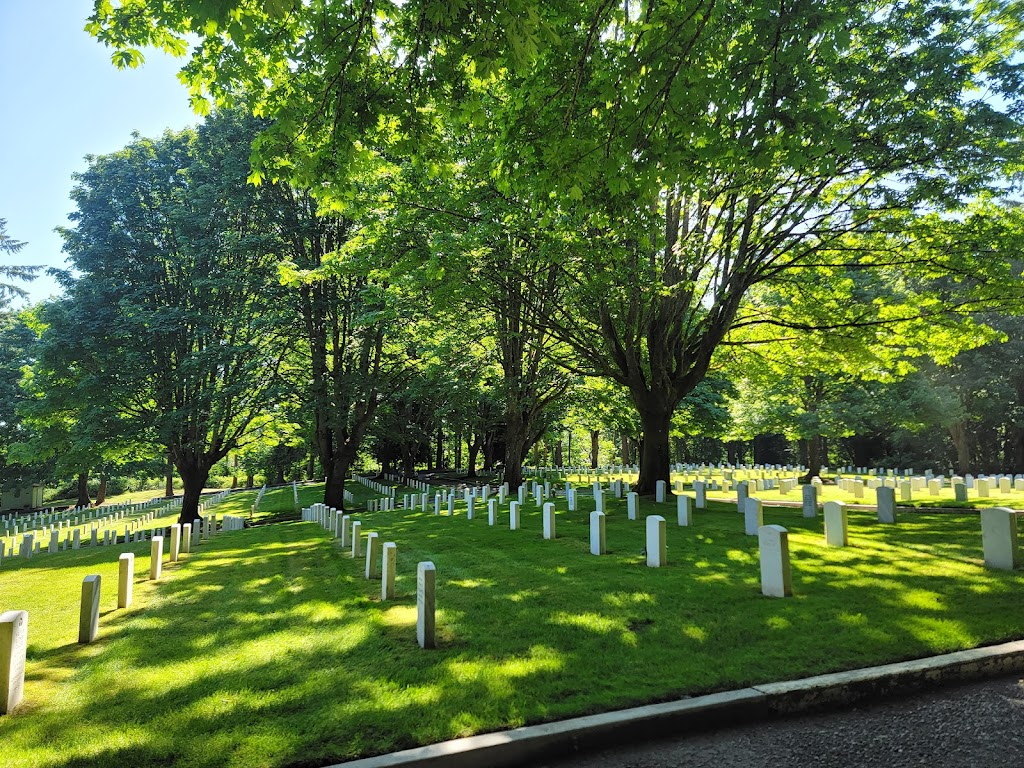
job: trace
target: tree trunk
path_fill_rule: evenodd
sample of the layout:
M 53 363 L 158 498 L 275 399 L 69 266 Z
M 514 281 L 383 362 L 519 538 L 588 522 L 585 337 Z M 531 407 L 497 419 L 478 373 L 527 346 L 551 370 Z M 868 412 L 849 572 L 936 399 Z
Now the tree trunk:
M 528 443 L 527 427 L 520 413 L 512 411 L 506 411 L 506 433 L 504 477 L 510 488 L 515 490 L 522 482 L 522 466 Z
M 236 489 L 238 485 L 238 479 L 236 475 L 232 475 L 231 484 L 231 489 Z
M 250 488 L 254 487 L 255 480 L 254 478 L 254 474 L 248 473 L 246 477 L 246 488 Z
M 457 431 L 455 437 L 455 452 L 454 462 L 456 471 L 461 471 L 462 467 L 462 435 L 461 431 Z
M 308 457 L 307 470 L 307 480 L 311 481 L 315 479 L 315 445 L 310 450 Z
M 621 463 L 625 465 L 629 464 L 630 450 L 630 439 L 624 432 L 621 437 Z
M 169 452 L 167 463 L 165 478 L 165 498 L 170 498 L 174 497 L 174 466 L 172 457 Z
M 78 474 L 78 494 L 77 507 L 87 507 L 92 504 L 88 489 L 89 473 L 87 470 Z
M 563 453 L 562 442 L 560 438 L 555 445 L 553 462 L 556 467 L 563 467 Z
M 198 509 L 203 491 L 210 473 L 210 466 L 205 466 L 199 462 L 179 465 L 178 470 L 183 482 L 183 501 L 178 521 L 180 525 L 189 524 L 200 518 Z
M 810 483 L 811 479 L 820 474 L 822 463 L 822 446 L 823 440 L 820 435 L 812 435 L 807 441 L 807 464 L 808 470 L 801 480 L 802 483 Z
M 96 499 L 96 505 L 99 506 L 105 502 L 107 493 L 107 478 L 105 473 L 101 474 L 99 486 Z
M 436 454 L 435 465 L 438 471 L 442 470 L 444 467 L 444 434 L 442 426 L 439 424 L 437 429 L 436 442 Z
M 643 433 L 640 450 L 640 476 L 634 491 L 641 495 L 655 495 L 657 481 L 664 480 L 668 486 L 670 479 L 670 449 L 669 436 L 672 408 L 665 409 L 651 408 L 640 412 Z
M 477 477 L 476 466 L 478 456 L 483 443 L 475 433 L 467 444 L 468 446 L 468 466 L 467 477 Z
M 960 420 L 949 426 L 949 431 L 955 447 L 957 456 L 957 471 L 962 475 L 972 472 L 972 467 L 970 437 L 967 427 L 966 421 Z
M 591 468 L 595 469 L 598 467 L 600 430 L 591 430 Z
M 328 465 L 325 487 L 324 504 L 329 507 L 345 510 L 345 505 L 344 497 L 345 485 L 353 457 L 348 450 L 336 450 L 333 459 Z

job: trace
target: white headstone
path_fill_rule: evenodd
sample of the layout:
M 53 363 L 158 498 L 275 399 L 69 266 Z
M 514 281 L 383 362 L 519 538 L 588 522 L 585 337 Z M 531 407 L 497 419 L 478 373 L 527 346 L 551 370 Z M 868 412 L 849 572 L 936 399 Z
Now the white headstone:
M 181 526 L 178 524 L 172 524 L 170 531 L 170 562 L 177 562 L 179 558 L 181 537 Z
M 997 507 L 981 510 L 982 540 L 985 566 L 992 569 L 1013 570 L 1021 564 L 1018 542 L 1017 515 L 1012 509 Z
M 666 519 L 659 515 L 651 515 L 646 518 L 646 554 L 648 567 L 662 567 L 666 565 Z
M 631 492 L 626 495 L 627 501 L 627 516 L 629 520 L 638 520 L 638 513 L 639 495 L 635 492 Z
M 549 502 L 544 504 L 543 509 L 543 537 L 547 540 L 552 540 L 556 538 L 556 524 L 555 505 Z
M 887 486 L 882 486 L 876 489 L 877 501 L 877 517 L 880 522 L 887 523 L 896 523 L 895 490 Z
M 81 595 L 79 630 L 78 640 L 79 644 L 88 644 L 94 642 L 98 634 L 100 595 L 101 579 L 100 575 L 89 575 L 83 579 Z
M 692 523 L 692 513 L 691 509 L 693 501 L 689 495 L 682 494 L 677 497 L 677 517 L 679 526 L 690 526 Z
M 159 580 L 161 576 L 162 570 L 163 536 L 153 536 L 151 542 L 151 552 L 150 575 L 150 580 Z
M 417 574 L 417 640 L 420 647 L 426 649 L 435 647 L 435 603 L 436 569 L 432 562 L 427 561 L 418 563 Z
M 27 652 L 28 620 L 28 612 L 23 610 L 11 610 L 0 614 L 0 715 L 9 714 L 20 704 L 23 698 L 25 669 Z
M 133 598 L 134 568 L 134 554 L 126 552 L 119 555 L 119 570 L 118 589 L 117 608 L 126 608 L 130 606 Z
M 354 558 L 359 558 L 362 552 L 361 537 L 361 521 L 356 520 L 351 522 L 351 556 Z
M 848 525 L 846 505 L 840 502 L 830 501 L 824 504 L 824 529 L 827 547 L 843 547 L 848 546 Z
M 763 525 L 763 511 L 762 502 L 755 497 L 748 497 L 745 501 L 744 515 L 745 525 L 745 534 L 751 536 L 757 536 L 759 530 Z
M 383 557 L 382 572 L 382 586 L 381 597 L 382 601 L 393 600 L 395 596 L 395 585 L 397 550 L 397 545 L 393 542 L 385 542 L 383 546 L 382 559 Z
M 784 527 L 776 525 L 761 526 L 758 532 L 762 594 L 771 597 L 787 597 L 792 595 L 791 574 L 788 544 L 788 532 Z
M 603 555 L 606 551 L 605 520 L 605 513 L 595 511 L 590 514 L 590 552 L 594 555 Z
M 519 530 L 521 521 L 520 518 L 521 515 L 520 510 L 521 506 L 518 501 L 512 501 L 510 504 L 510 530 Z
M 817 518 L 818 493 L 818 487 L 813 484 L 807 484 L 802 487 L 802 513 L 804 518 Z
M 656 483 L 656 503 L 664 503 L 666 499 L 666 491 L 667 485 L 664 480 L 658 480 Z
M 374 579 L 379 577 L 380 570 L 379 555 L 379 536 L 377 532 L 369 532 L 366 538 L 365 579 Z
M 706 486 L 704 482 L 700 481 L 694 481 L 693 486 L 695 493 L 695 509 L 706 509 Z

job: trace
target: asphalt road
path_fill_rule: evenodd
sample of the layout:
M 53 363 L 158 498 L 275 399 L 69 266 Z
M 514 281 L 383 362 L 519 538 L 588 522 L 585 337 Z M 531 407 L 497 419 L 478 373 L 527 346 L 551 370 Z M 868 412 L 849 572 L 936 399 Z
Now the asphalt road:
M 744 725 L 737 724 L 699 735 L 685 736 L 610 749 L 543 764 L 547 768 L 784 768 L 802 766 L 817 768 L 897 768 L 927 766 L 934 768 L 1024 768 L 1024 680 L 1019 674 L 989 681 L 957 686 L 847 710 Z

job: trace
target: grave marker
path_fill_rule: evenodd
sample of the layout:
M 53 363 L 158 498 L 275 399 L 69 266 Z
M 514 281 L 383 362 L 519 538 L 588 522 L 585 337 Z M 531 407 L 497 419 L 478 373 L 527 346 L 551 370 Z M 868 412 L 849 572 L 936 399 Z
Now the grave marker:
M 848 519 L 846 505 L 840 502 L 830 501 L 824 504 L 824 529 L 826 541 L 826 546 L 835 547 L 843 547 L 848 546 Z
M 383 546 L 382 583 L 381 597 L 382 601 L 393 600 L 395 597 L 395 582 L 397 551 L 397 545 L 393 542 L 385 542 Z
M 892 524 L 896 523 L 895 490 L 887 486 L 882 486 L 876 489 L 877 501 L 877 517 L 880 522 Z
M 510 530 L 518 530 L 520 527 L 520 502 L 516 501 L 512 501 L 510 504 Z
M 745 522 L 745 533 L 749 536 L 755 536 L 759 535 L 759 530 L 763 525 L 763 511 L 762 502 L 755 497 L 750 497 L 745 500 L 744 516 Z
M 159 580 L 161 576 L 162 570 L 163 536 L 156 535 L 152 537 L 151 544 L 150 580 Z
M 627 516 L 629 520 L 638 520 L 638 505 L 639 497 L 636 492 L 631 492 L 627 494 Z
M 543 509 L 543 536 L 545 540 L 554 540 L 556 537 L 556 526 L 555 505 L 549 502 L 544 504 Z
M 646 554 L 648 567 L 662 567 L 666 565 L 666 519 L 659 515 L 651 515 L 646 518 Z
M 98 634 L 101 577 L 97 575 L 90 575 L 83 578 L 81 597 L 79 631 L 78 640 L 79 644 L 88 644 L 94 642 Z
M 379 559 L 379 536 L 377 532 L 369 532 L 367 535 L 366 547 L 365 570 L 365 579 L 378 579 L 380 566 Z
M 590 514 L 590 552 L 594 555 L 603 555 L 606 551 L 605 518 L 605 514 L 601 512 L 595 511 Z
M 692 522 L 691 503 L 692 499 L 688 495 L 682 494 L 677 497 L 677 512 L 678 526 L 690 526 Z
M 991 569 L 1013 570 L 1021 564 L 1018 544 L 1017 515 L 1012 509 L 997 507 L 981 510 L 982 540 L 985 566 Z
M 791 573 L 788 543 L 788 532 L 784 527 L 777 525 L 765 525 L 758 530 L 762 594 L 771 597 L 792 597 Z
M 130 606 L 133 598 L 134 566 L 134 561 L 135 555 L 132 553 L 122 553 L 119 557 L 119 568 L 118 591 L 117 608 L 126 608 Z
M 436 570 L 433 562 L 426 561 L 418 563 L 417 574 L 417 640 L 420 647 L 426 649 L 435 648 L 435 602 Z
M 361 522 L 357 520 L 352 522 L 351 527 L 351 555 L 353 558 L 357 558 L 361 556 Z
M 25 666 L 27 653 L 28 613 L 23 610 L 11 610 L 0 614 L 0 715 L 9 714 L 20 704 L 23 699 Z

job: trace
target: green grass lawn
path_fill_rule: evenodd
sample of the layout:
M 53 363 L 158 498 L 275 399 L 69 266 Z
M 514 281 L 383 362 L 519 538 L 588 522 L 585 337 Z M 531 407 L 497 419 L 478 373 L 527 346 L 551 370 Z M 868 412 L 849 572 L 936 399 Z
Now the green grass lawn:
M 529 499 L 523 508 L 523 531 L 508 531 L 507 504 L 493 529 L 487 525 L 486 507 L 470 522 L 460 500 L 454 518 L 422 512 L 359 513 L 364 529 L 398 545 L 397 600 L 380 602 L 380 581 L 365 581 L 362 568 L 319 525 L 292 520 L 292 490 L 267 491 L 249 530 L 219 534 L 166 571 L 159 585 L 147 581 L 149 544 L 136 545 L 136 603 L 130 610 L 115 610 L 117 554 L 126 547 L 95 548 L 4 563 L 0 570 L 0 609 L 28 609 L 30 646 L 25 706 L 0 721 L 0 762 L 7 768 L 58 766 L 315 766 L 475 733 L 700 693 L 916 657 L 1024 637 L 1019 603 L 1024 574 L 987 571 L 981 565 L 980 522 L 975 514 L 919 512 L 882 527 L 871 512 L 850 512 L 850 548 L 825 549 L 820 520 L 805 520 L 796 509 L 766 508 L 765 521 L 789 528 L 795 598 L 779 600 L 760 595 L 756 537 L 744 536 L 742 516 L 723 503 L 696 515 L 692 528 L 676 527 L 674 506 L 641 502 L 641 515 L 661 513 L 668 521 L 668 568 L 645 567 L 643 521 L 626 521 L 625 502 L 609 501 L 606 557 L 589 555 L 589 498 L 572 514 L 559 501 L 558 541 L 543 541 L 540 510 Z M 437 565 L 438 650 L 422 651 L 415 642 L 416 564 L 429 559 Z M 91 572 L 104 577 L 100 639 L 88 648 L 75 644 L 81 579 Z M 255 494 L 233 494 L 215 513 L 249 514 Z M 303 506 L 317 500 L 323 486 L 301 488 Z M 361 486 L 351 486 L 358 499 L 374 496 Z

